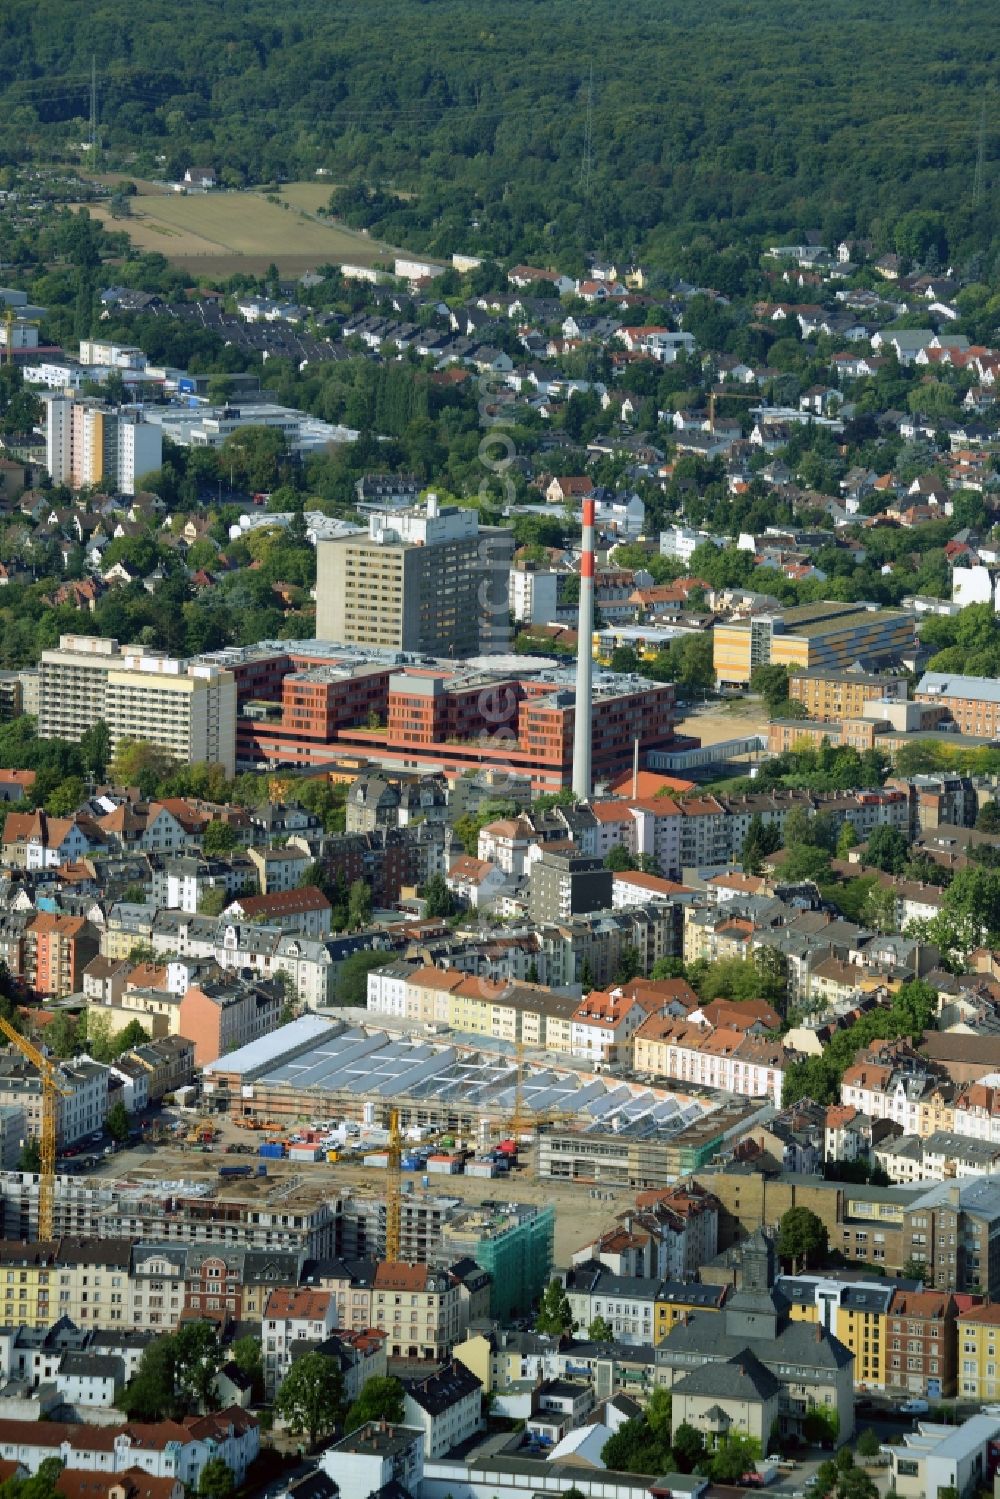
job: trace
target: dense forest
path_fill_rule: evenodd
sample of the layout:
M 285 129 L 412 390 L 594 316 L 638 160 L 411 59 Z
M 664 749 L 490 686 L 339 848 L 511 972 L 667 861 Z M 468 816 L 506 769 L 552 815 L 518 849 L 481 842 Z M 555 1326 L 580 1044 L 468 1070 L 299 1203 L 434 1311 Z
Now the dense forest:
M 613 5 L 586 0 L 373 0 L 361 7 L 316 0 L 177 0 L 170 5 L 104 0 L 83 7 L 60 0 L 9 0 L 0 13 L 0 166 L 68 154 L 87 135 L 91 58 L 96 57 L 103 162 L 136 172 L 177 174 L 194 161 L 211 163 L 232 186 L 329 172 L 338 212 L 389 237 L 442 254 L 457 249 L 569 263 L 588 248 L 684 270 L 686 256 L 721 290 L 740 279 L 740 244 L 752 254 L 764 241 L 817 229 L 829 245 L 847 234 L 870 237 L 879 250 L 895 248 L 899 222 L 919 211 L 924 261 L 957 259 L 979 279 L 992 279 L 1000 226 L 994 183 L 998 128 L 993 84 L 998 38 L 993 0 L 847 0 L 827 9 L 804 0 L 638 1 Z

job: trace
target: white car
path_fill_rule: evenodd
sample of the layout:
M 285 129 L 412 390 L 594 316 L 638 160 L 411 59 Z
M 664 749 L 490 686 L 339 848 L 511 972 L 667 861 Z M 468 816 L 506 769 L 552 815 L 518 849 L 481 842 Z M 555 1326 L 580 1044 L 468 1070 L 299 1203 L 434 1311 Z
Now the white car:
M 930 1406 L 928 1400 L 916 1398 L 905 1402 L 899 1407 L 901 1414 L 914 1415 L 925 1414 L 929 1412 Z

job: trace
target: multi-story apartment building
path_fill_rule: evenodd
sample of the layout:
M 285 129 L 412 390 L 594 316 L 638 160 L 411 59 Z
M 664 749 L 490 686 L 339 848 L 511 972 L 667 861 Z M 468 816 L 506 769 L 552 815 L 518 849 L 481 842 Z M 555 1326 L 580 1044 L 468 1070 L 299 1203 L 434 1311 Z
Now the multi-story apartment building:
M 615 1226 L 575 1252 L 572 1263 L 598 1262 L 615 1274 L 664 1278 L 673 1283 L 694 1281 L 701 1266 L 715 1258 L 718 1250 L 718 1201 L 708 1191 L 689 1180 L 667 1189 L 638 1193 L 635 1207 L 620 1215 Z
M 129 1312 L 133 1325 L 143 1330 L 170 1331 L 176 1327 L 185 1306 L 185 1278 L 186 1245 L 141 1242 L 133 1245 L 129 1279 Z
M 159 1186 L 113 1182 L 93 1186 L 76 1177 L 57 1176 L 54 1215 L 56 1233 L 175 1246 L 194 1243 L 272 1252 L 287 1251 L 313 1258 L 330 1257 L 334 1252 L 342 1208 L 341 1199 L 316 1192 L 305 1184 L 270 1200 L 222 1192 L 214 1198 L 164 1195 Z M 37 1239 L 38 1207 L 38 1178 L 33 1173 L 6 1173 L 0 1182 L 3 1238 L 20 1240 Z
M 956 1389 L 956 1324 L 959 1307 L 956 1296 L 947 1290 L 927 1290 L 920 1292 L 897 1290 L 892 1297 L 886 1321 L 886 1385 L 888 1389 L 936 1398 L 954 1396 Z
M 372 1300 L 373 1325 L 384 1331 L 387 1337 L 386 1353 L 389 1358 L 408 1359 L 439 1359 L 448 1356 L 452 1347 L 462 1334 L 461 1299 L 458 1282 L 444 1270 L 433 1270 L 426 1264 L 380 1262 L 376 1269 Z
M 103 1127 L 108 1111 L 108 1068 L 90 1061 L 60 1062 L 58 1080 L 60 1089 L 56 1099 L 56 1125 L 57 1141 L 60 1146 L 68 1145 Z M 41 1138 L 42 1090 L 40 1078 L 34 1068 L 19 1055 L 0 1056 L 0 1106 L 18 1106 L 24 1110 L 28 1138 Z
M 231 776 L 235 771 L 236 691 L 232 674 L 209 665 L 182 661 L 141 648 L 119 647 L 117 641 L 94 637 L 62 636 L 58 649 L 42 652 L 40 696 L 39 736 L 78 739 L 100 719 L 108 725 L 113 749 L 123 739 L 149 741 L 183 763 L 220 763 Z
M 888 1344 L 887 1321 L 896 1286 L 877 1281 L 841 1280 L 834 1275 L 824 1276 L 802 1274 L 780 1278 L 776 1286 L 789 1303 L 789 1315 L 793 1321 L 804 1321 L 821 1325 L 836 1336 L 853 1354 L 855 1388 L 867 1391 L 884 1389 L 886 1385 L 886 1352 Z
M 620 1276 L 593 1262 L 571 1267 L 563 1276 L 565 1288 L 576 1325 L 586 1329 L 599 1316 L 611 1327 L 613 1340 L 632 1345 L 653 1345 L 656 1320 L 656 1304 L 660 1286 L 659 1279 L 636 1276 Z
M 597 1068 L 606 1063 L 619 1060 L 628 1048 L 630 1039 L 649 1014 L 646 1004 L 618 988 L 607 992 L 593 991 L 582 999 L 571 1014 L 570 1043 L 572 1055 Z
M 271 1032 L 278 1027 L 285 991 L 274 982 L 251 982 L 234 977 L 191 985 L 181 998 L 178 1008 L 178 1031 L 193 1043 L 195 1063 L 199 1067 Z
M 131 1325 L 129 1303 L 130 1246 L 126 1243 L 68 1237 L 55 1241 L 30 1243 L 0 1241 L 0 1322 L 7 1327 L 48 1328 L 61 1319 L 68 1318 L 79 1326 Z
M 979 1402 L 996 1401 L 1000 1393 L 1000 1305 L 992 1302 L 982 1305 L 960 1307 L 957 1317 L 957 1365 L 958 1379 L 956 1393 L 959 1399 Z
M 564 921 L 578 914 L 611 908 L 613 875 L 600 857 L 580 854 L 572 843 L 560 846 L 543 846 L 539 857 L 532 866 L 529 881 L 529 911 L 531 919 L 535 923 Z
M 48 394 L 43 397 L 46 410 L 46 468 L 54 483 L 77 488 L 89 486 L 134 495 L 138 478 L 160 468 L 162 461 L 162 435 L 160 427 L 143 421 L 138 414 L 57 394 Z
M 914 701 L 931 703 L 947 708 L 959 731 L 964 734 L 991 739 L 1000 736 L 1000 686 L 995 679 L 944 672 L 925 672 L 914 690 Z
M 802 703 L 809 719 L 830 723 L 862 717 L 868 702 L 889 700 L 900 701 L 907 698 L 908 678 L 897 674 L 877 674 L 849 668 L 845 670 L 832 669 L 790 670 L 788 684 L 789 700 Z
M 943 772 L 903 778 L 890 778 L 884 790 L 897 788 L 905 792 L 909 809 L 909 836 L 915 838 L 919 835 L 932 833 L 941 826 L 974 827 L 978 810 L 978 802 L 974 785 L 970 777 L 952 772 Z
M 510 531 L 479 526 L 476 511 L 441 505 L 430 494 L 424 507 L 370 514 L 368 531 L 318 544 L 317 631 L 320 639 L 452 657 L 505 650 L 509 643 L 508 582 L 513 556 L 513 535 Z
M 449 1365 L 427 1376 L 406 1381 L 404 1385 L 404 1419 L 407 1426 L 423 1431 L 425 1459 L 439 1459 L 461 1443 L 472 1437 L 482 1426 L 482 1384 L 461 1362 L 452 1361 Z
M 992 1300 L 1000 1294 L 1000 1191 L 993 1176 L 979 1176 L 966 1181 L 946 1181 L 930 1187 L 906 1205 L 902 1218 L 902 1263 L 920 1262 L 925 1265 L 924 1283 L 941 1291 L 980 1293 Z
M 303 1341 L 322 1342 L 337 1326 L 337 1303 L 331 1292 L 321 1290 L 296 1288 L 291 1290 L 277 1289 L 272 1291 L 265 1306 L 262 1324 L 262 1344 L 266 1390 L 272 1397 L 292 1366 L 294 1345 Z
M 845 669 L 856 661 L 870 663 L 912 649 L 915 639 L 914 617 L 902 611 L 859 608 L 857 604 L 820 601 L 773 613 L 754 615 L 748 619 L 730 620 L 716 625 L 713 634 L 713 660 L 718 686 L 747 686 L 757 665 L 772 664 L 808 669 Z
M 30 922 L 25 931 L 24 967 L 22 976 L 26 982 L 39 995 L 58 999 L 79 992 L 82 987 L 84 969 L 99 952 L 100 936 L 97 928 L 85 918 L 52 912 L 40 912 Z

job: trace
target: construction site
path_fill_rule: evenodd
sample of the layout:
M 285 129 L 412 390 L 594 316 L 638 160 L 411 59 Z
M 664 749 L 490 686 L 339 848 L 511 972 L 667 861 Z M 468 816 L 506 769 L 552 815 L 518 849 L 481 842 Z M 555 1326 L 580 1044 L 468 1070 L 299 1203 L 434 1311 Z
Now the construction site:
M 596 1072 L 476 1038 L 428 1039 L 352 1025 L 308 1015 L 204 1068 L 202 1100 L 172 1116 L 173 1128 L 70 1174 L 7 1172 L 0 1177 L 3 1238 L 26 1240 L 71 1235 L 161 1243 L 206 1243 L 298 1252 L 308 1259 L 373 1256 L 420 1261 L 465 1254 L 501 1269 L 509 1256 L 563 1261 L 626 1206 L 638 1189 L 664 1187 L 699 1169 L 767 1105 L 722 1094 L 677 1093 L 634 1077 Z
M 547 1123 L 585 1130 L 666 1138 L 678 1134 L 718 1106 L 718 1097 L 677 1092 L 615 1073 L 589 1071 L 583 1063 L 559 1062 L 480 1037 L 435 1039 L 400 1035 L 309 1015 L 206 1066 L 203 1076 L 204 1102 L 212 1110 L 286 1131 L 297 1123 L 323 1118 L 361 1127 L 388 1127 L 390 1110 L 397 1109 L 403 1131 L 432 1130 L 477 1145 L 503 1133 L 532 1134 Z

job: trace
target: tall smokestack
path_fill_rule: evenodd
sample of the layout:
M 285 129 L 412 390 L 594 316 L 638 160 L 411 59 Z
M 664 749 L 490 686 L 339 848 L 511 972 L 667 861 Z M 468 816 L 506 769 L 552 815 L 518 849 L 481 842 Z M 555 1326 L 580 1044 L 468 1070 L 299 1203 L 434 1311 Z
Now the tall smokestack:
M 591 797 L 592 757 L 592 698 L 594 606 L 594 533 L 595 501 L 587 498 L 583 503 L 583 522 L 578 625 L 578 658 L 576 686 L 573 779 L 573 790 L 578 798 L 586 800 Z

